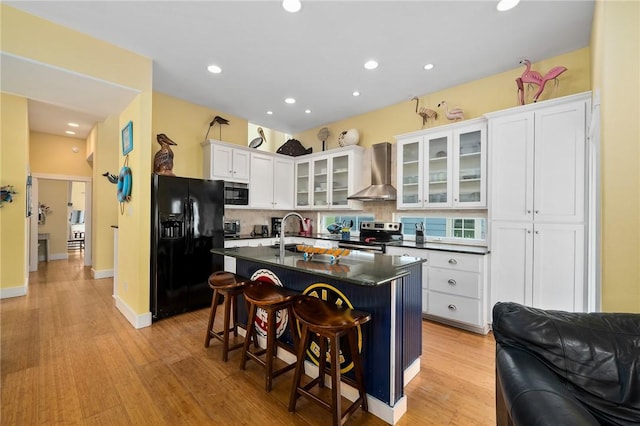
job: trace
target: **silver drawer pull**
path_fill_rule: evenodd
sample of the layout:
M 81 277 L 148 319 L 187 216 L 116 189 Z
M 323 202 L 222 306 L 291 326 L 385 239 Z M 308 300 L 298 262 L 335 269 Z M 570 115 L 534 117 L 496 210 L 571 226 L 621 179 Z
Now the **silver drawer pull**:
M 455 286 L 457 284 L 455 280 L 453 279 L 449 279 L 448 282 L 449 285 Z
M 448 260 L 448 263 L 454 265 L 458 264 L 457 263 L 456 259 L 452 258 Z
M 449 304 L 448 307 L 449 310 L 452 311 L 456 311 L 457 309 L 458 308 L 454 305 L 453 304 Z

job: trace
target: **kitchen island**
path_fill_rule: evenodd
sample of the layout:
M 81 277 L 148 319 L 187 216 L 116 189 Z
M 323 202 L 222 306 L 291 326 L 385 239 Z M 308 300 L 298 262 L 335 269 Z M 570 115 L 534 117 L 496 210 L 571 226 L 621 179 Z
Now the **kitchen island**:
M 332 263 L 318 255 L 306 260 L 302 253 L 286 251 L 284 258 L 279 257 L 279 249 L 268 247 L 239 247 L 224 249 L 212 249 L 213 253 L 235 258 L 235 273 L 256 280 L 268 281 L 287 288 L 370 313 L 373 319 L 359 329 L 358 337 L 363 363 L 370 412 L 393 425 L 408 410 L 403 386 L 419 372 L 422 340 L 421 273 L 423 259 L 404 256 L 391 256 L 374 253 L 354 251 Z M 282 311 L 278 321 L 278 337 L 288 343 L 293 340 L 288 334 L 286 312 Z M 317 374 L 317 360 L 314 356 L 314 343 L 307 352 L 307 375 Z M 341 357 L 342 374 L 350 375 L 352 366 L 350 359 Z M 353 400 L 357 393 L 343 385 L 343 396 Z M 257 326 L 258 335 L 265 331 Z

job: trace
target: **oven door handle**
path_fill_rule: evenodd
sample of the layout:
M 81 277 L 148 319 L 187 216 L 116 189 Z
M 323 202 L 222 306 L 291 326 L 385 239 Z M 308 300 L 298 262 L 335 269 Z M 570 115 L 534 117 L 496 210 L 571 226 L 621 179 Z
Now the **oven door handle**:
M 384 247 L 382 246 L 370 245 L 361 245 L 345 243 L 339 242 L 338 245 L 341 248 L 345 248 L 363 250 L 375 251 L 384 252 Z

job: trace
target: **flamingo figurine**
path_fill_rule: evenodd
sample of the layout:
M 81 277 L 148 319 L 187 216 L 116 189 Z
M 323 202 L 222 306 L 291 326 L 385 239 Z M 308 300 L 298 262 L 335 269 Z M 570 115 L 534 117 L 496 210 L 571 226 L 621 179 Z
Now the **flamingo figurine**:
M 538 72 L 531 69 L 531 62 L 527 59 L 523 59 L 520 63 L 525 65 L 525 69 L 520 77 L 523 83 L 538 85 L 538 90 L 533 97 L 533 102 L 536 102 L 543 91 L 547 82 L 554 79 L 557 86 L 558 82 L 557 77 L 567 70 L 567 68 L 562 66 L 556 66 L 551 69 L 543 76 Z
M 445 115 L 447 119 L 456 121 L 458 120 L 462 120 L 464 119 L 463 110 L 460 108 L 454 108 L 450 110 L 449 111 L 448 106 L 445 101 L 441 101 L 438 105 L 438 107 L 444 106 L 445 110 Z
M 422 126 L 424 127 L 428 120 L 431 119 L 436 120 L 437 118 L 437 112 L 429 108 L 425 107 L 419 107 L 419 98 L 416 96 L 412 98 L 412 101 L 416 101 L 416 107 L 415 111 L 418 115 L 422 117 L 423 121 Z

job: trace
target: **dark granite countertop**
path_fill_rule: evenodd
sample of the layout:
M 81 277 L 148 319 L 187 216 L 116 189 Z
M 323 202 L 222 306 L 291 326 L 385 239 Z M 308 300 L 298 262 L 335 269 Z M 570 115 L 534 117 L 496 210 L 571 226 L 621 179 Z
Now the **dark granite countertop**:
M 425 262 L 421 258 L 402 256 L 391 256 L 361 251 L 352 251 L 348 256 L 340 257 L 337 262 L 331 263 L 326 260 L 327 256 L 317 255 L 310 260 L 305 260 L 302 253 L 286 251 L 284 258 L 280 258 L 278 248 L 264 247 L 244 247 L 211 249 L 212 253 L 253 261 L 259 262 L 321 276 L 326 276 L 360 285 L 373 286 L 385 284 L 393 280 L 409 274 L 408 266 Z
M 489 253 L 489 249 L 485 246 L 433 242 L 417 243 L 412 240 L 404 240 L 385 243 L 386 247 L 401 247 L 415 249 L 433 250 L 484 255 Z M 321 233 L 308 236 L 302 236 L 298 234 L 286 234 L 285 237 L 300 237 L 324 240 L 333 241 L 346 241 L 352 243 L 360 243 L 358 237 L 352 237 L 348 240 L 343 240 L 340 234 L 333 234 Z M 267 238 L 277 238 L 272 236 L 266 237 L 245 235 L 241 235 L 237 237 L 228 237 L 224 239 L 228 241 L 231 240 L 256 239 Z

